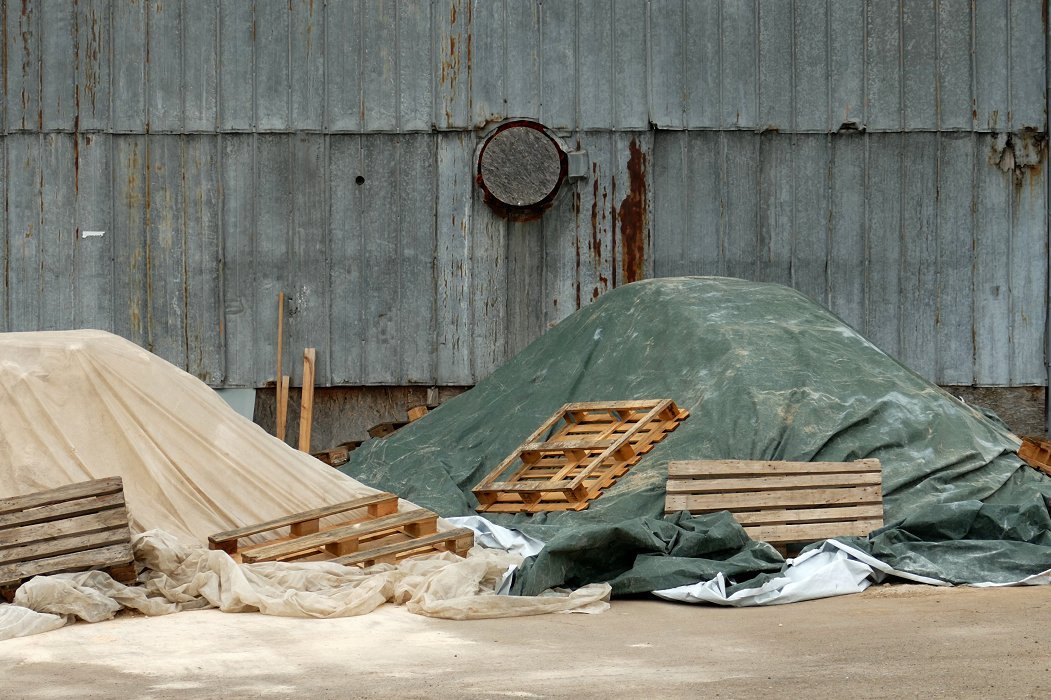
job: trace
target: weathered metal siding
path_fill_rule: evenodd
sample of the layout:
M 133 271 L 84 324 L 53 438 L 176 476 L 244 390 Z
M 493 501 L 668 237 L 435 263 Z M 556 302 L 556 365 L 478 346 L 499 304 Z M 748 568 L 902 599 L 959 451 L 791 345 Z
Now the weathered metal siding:
M 316 345 L 321 384 L 470 384 L 551 325 L 615 285 L 651 275 L 726 274 L 790 283 L 836 311 L 885 349 L 941 384 L 1045 384 L 1043 339 L 1047 260 L 1045 3 L 1038 0 L 440 0 L 270 0 L 32 1 L 0 0 L 3 24 L 0 176 L 3 180 L 1 330 L 97 326 L 125 335 L 217 385 L 259 385 L 272 378 L 277 291 L 289 294 L 286 348 Z M 593 170 L 536 223 L 508 223 L 490 214 L 471 178 L 477 145 L 487 126 L 507 117 L 537 117 L 589 152 Z M 80 238 L 84 230 L 106 230 L 102 238 Z

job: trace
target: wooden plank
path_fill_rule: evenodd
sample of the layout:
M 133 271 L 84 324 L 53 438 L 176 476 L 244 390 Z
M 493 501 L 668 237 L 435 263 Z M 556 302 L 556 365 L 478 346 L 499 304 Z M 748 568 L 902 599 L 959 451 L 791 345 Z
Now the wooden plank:
M 851 506 L 824 508 L 777 509 L 737 512 L 733 513 L 734 518 L 741 524 L 747 526 L 770 525 L 780 525 L 798 523 L 814 523 L 823 522 L 879 519 L 883 517 L 883 505 L 867 505 L 865 506 Z
M 245 537 L 311 520 L 319 519 L 358 509 L 369 508 L 377 514 L 385 514 L 390 513 L 386 509 L 392 506 L 396 509 L 399 498 L 392 493 L 383 492 L 368 496 L 278 518 L 269 521 L 219 533 L 209 536 L 209 547 L 215 550 L 217 545 Z
M 5 558 L 2 550 L 21 545 L 66 537 L 77 534 L 86 535 L 100 532 L 109 529 L 122 527 L 126 528 L 128 524 L 128 517 L 126 509 L 122 507 L 51 522 L 38 523 L 0 530 L 0 561 Z
M 696 479 L 681 481 L 669 481 L 667 485 L 667 494 L 705 493 L 734 493 L 764 491 L 777 491 L 804 488 L 839 487 L 844 486 L 877 486 L 881 484 L 881 473 L 807 475 L 799 476 L 778 475 L 771 477 L 748 478 Z
M 123 488 L 121 477 L 109 477 L 101 479 L 75 484 L 37 493 L 22 496 L 0 499 L 0 515 L 46 506 L 76 499 L 100 496 L 121 492 Z
M 19 526 L 25 526 L 93 513 L 99 512 L 125 505 L 123 490 L 100 497 L 79 499 L 36 508 L 26 511 L 18 511 L 0 516 L 0 529 Z
M 368 565 L 372 562 L 404 558 L 411 553 L 415 555 L 434 553 L 441 551 L 451 551 L 464 557 L 473 544 L 474 532 L 466 527 L 451 530 L 384 546 L 368 549 L 331 560 L 331 562 L 348 566 L 360 564 Z M 417 551 L 428 549 L 431 551 Z
M 422 509 L 403 513 L 397 513 L 339 527 L 283 542 L 260 546 L 244 553 L 243 560 L 248 563 L 283 558 L 302 553 L 306 553 L 329 545 L 379 534 L 400 528 L 406 528 L 436 522 L 437 515 L 430 511 Z
M 744 474 L 762 475 L 879 472 L 881 467 L 878 459 L 864 459 L 851 462 L 804 462 L 736 460 L 697 460 L 673 461 L 669 463 L 669 478 L 680 477 L 734 476 Z
M 26 562 L 0 565 L 0 588 L 17 583 L 32 576 L 76 571 L 127 564 L 133 562 L 134 558 L 129 541 L 125 543 Z
M 830 522 L 815 524 L 784 525 L 769 527 L 744 527 L 746 533 L 754 540 L 772 543 L 798 543 L 811 542 L 838 536 L 865 536 L 883 525 L 882 519 Z
M 126 526 L 83 535 L 46 540 L 8 548 L 0 549 L 0 564 L 16 564 L 94 549 L 123 544 L 129 546 L 131 537 L 130 529 Z
M 603 411 L 631 409 L 634 410 L 650 410 L 665 400 L 629 400 L 627 401 L 577 402 L 566 404 L 562 410 L 567 412 L 572 411 Z
M 278 307 L 277 314 L 276 361 L 276 368 L 275 381 L 277 405 L 277 416 L 275 434 L 279 439 L 284 440 L 285 421 L 287 417 L 286 411 L 287 407 L 282 404 L 283 364 L 284 309 L 285 295 L 283 291 L 277 294 Z
M 281 375 L 277 390 L 277 396 L 276 437 L 281 440 L 285 441 L 287 429 L 287 420 L 290 379 L 290 375 Z
M 754 492 L 739 494 L 697 495 L 669 495 L 666 500 L 666 512 L 675 512 L 686 509 L 692 513 L 712 512 L 727 510 L 795 507 L 804 506 L 826 506 L 834 504 L 851 505 L 860 505 L 878 503 L 881 499 L 881 488 L 877 486 L 865 487 L 776 492 Z
M 299 442 L 298 449 L 309 454 L 311 437 L 315 367 L 316 354 L 315 348 L 306 348 L 304 352 L 303 365 L 303 382 L 301 398 Z

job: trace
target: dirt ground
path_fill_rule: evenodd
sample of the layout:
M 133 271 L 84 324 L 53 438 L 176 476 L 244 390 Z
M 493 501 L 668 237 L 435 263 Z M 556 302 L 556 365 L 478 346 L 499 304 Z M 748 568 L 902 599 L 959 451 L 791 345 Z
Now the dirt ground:
M 945 589 L 913 585 L 875 586 L 862 594 L 768 608 L 730 609 L 669 603 L 652 599 L 616 600 L 609 611 L 597 615 L 565 614 L 501 620 L 449 621 L 421 618 L 389 605 L 363 617 L 328 620 L 304 620 L 210 611 L 186 612 L 162 618 L 126 616 L 94 625 L 79 624 L 46 634 L 0 642 L 0 698 L 195 698 L 218 697 L 403 698 L 522 697 L 724 698 L 787 697 L 832 698 L 943 697 L 1048 698 L 1051 694 L 1051 587 L 999 589 Z

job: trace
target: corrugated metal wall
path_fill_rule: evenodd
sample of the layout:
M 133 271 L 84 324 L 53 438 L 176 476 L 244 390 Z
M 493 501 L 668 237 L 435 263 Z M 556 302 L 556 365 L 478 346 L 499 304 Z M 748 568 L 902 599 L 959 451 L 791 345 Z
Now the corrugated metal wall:
M 216 385 L 259 385 L 272 378 L 277 291 L 289 293 L 286 347 L 318 346 L 321 384 L 470 384 L 558 320 L 613 286 L 652 275 L 725 274 L 790 283 L 839 313 L 882 347 L 941 384 L 1043 385 L 1047 257 L 1045 4 L 1039 0 L 479 0 L 471 1 L 287 0 L 5 1 L 3 18 L 2 188 L 5 195 L 0 330 L 101 327 L 131 338 Z M 508 117 L 537 117 L 589 152 L 593 170 L 536 223 L 507 223 L 488 212 L 472 181 L 476 147 L 490 124 Z

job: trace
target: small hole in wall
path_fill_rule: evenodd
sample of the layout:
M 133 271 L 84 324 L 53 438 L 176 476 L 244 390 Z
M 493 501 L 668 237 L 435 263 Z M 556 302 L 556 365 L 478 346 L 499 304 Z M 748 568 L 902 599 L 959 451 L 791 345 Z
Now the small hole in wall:
M 365 180 L 364 176 L 358 175 L 360 176 L 356 176 L 355 180 L 355 184 L 360 185 L 364 184 Z

